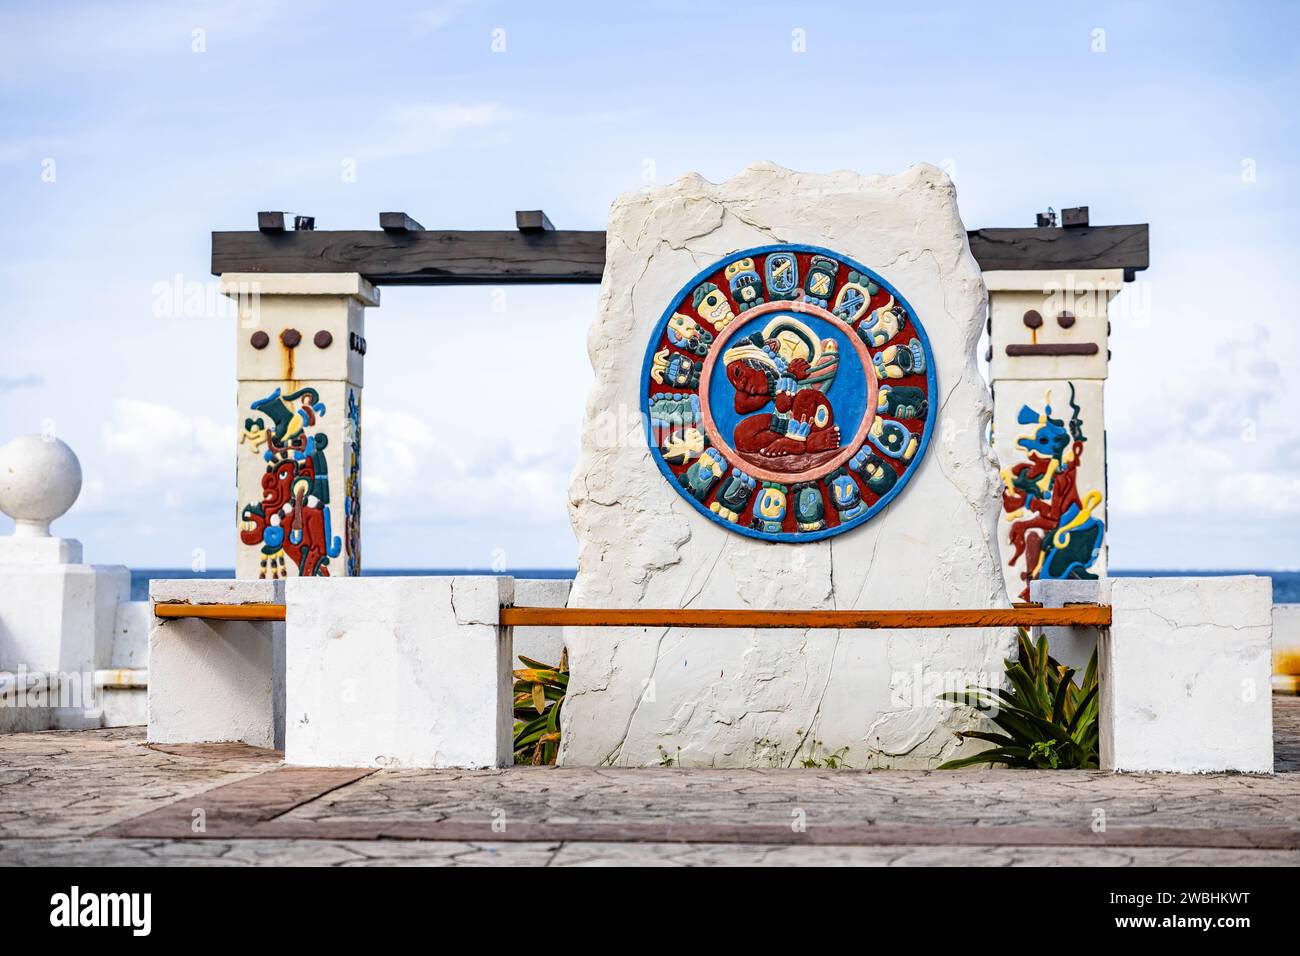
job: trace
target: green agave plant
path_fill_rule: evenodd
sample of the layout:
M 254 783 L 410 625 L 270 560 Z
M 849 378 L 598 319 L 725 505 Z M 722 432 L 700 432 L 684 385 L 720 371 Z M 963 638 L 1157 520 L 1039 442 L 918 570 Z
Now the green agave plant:
M 548 665 L 519 654 L 519 660 L 527 667 L 514 671 L 514 755 L 516 764 L 551 765 L 555 763 L 561 737 L 559 720 L 569 678 L 567 654 L 565 649 L 558 665 Z
M 1022 627 L 1017 635 L 1018 659 L 1005 661 L 1008 688 L 969 687 L 966 691 L 942 694 L 940 700 L 973 706 L 979 712 L 988 712 L 991 720 L 1002 732 L 962 731 L 956 736 L 987 741 L 995 746 L 980 753 L 946 762 L 938 769 L 953 769 L 982 764 L 1039 769 L 1095 769 L 1099 767 L 1097 655 L 1095 649 L 1080 684 L 1073 681 L 1076 671 L 1049 657 L 1047 637 L 1041 636 L 1035 645 Z

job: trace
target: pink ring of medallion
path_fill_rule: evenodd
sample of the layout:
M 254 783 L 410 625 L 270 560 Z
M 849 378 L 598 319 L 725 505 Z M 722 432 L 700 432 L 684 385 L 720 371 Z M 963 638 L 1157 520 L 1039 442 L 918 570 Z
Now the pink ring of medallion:
M 789 484 L 817 479 L 839 467 L 851 458 L 864 444 L 876 415 L 878 395 L 878 382 L 872 358 L 861 338 L 848 324 L 824 308 L 797 299 L 762 304 L 740 313 L 716 338 L 702 367 L 698 391 L 704 428 L 711 444 L 722 451 L 729 462 L 757 479 Z M 808 314 L 829 323 L 842 332 L 858 353 L 867 381 L 866 409 L 859 427 L 851 440 L 845 441 L 841 434 L 841 452 L 832 459 L 795 474 L 771 471 L 757 467 L 741 456 L 724 440 L 711 415 L 709 400 L 712 372 L 724 351 L 727 341 L 742 327 L 748 325 L 751 319 L 774 313 L 792 313 Z

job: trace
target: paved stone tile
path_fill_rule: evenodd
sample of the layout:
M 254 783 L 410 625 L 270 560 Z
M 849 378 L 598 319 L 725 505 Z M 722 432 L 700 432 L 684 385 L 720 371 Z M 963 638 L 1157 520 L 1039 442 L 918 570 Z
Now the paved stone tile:
M 279 764 L 279 754 L 240 745 L 210 745 L 198 748 L 176 747 L 161 749 L 144 745 L 144 728 L 136 727 L 91 731 L 61 731 L 0 735 L 0 838 L 87 834 L 174 800 L 261 772 Z
M 272 840 L 156 840 L 91 838 L 87 839 L 56 839 L 0 840 L 0 866 L 220 866 L 231 867 L 264 865 L 345 867 L 362 866 L 548 866 L 559 844 L 519 843 L 496 844 L 453 842 Z
M 1300 771 L 1300 696 L 1286 696 L 1274 695 L 1273 701 L 1274 736 L 1275 744 L 1275 771 L 1279 773 Z
M 1300 866 L 1300 853 L 1289 851 L 1254 851 L 1154 848 L 961 847 L 944 846 L 836 847 L 732 845 L 706 844 L 633 844 L 565 843 L 549 863 L 553 866 L 968 866 L 989 867 L 1036 866 Z
M 384 771 L 300 805 L 280 818 L 290 823 L 327 826 L 360 821 L 483 821 L 504 810 L 505 821 L 699 824 L 789 824 L 799 810 L 809 824 L 1087 827 L 1102 810 L 1108 827 L 1300 829 L 1300 698 L 1275 698 L 1278 774 L 1274 777 L 1113 775 L 1089 772 L 729 770 L 520 768 L 503 771 Z M 143 728 L 0 735 L 0 864 L 137 865 L 699 865 L 769 864 L 774 865 L 1298 865 L 1300 854 L 1293 851 L 1144 847 L 954 846 L 783 846 L 706 843 L 513 842 L 316 839 L 107 839 L 89 834 L 168 804 L 279 767 L 279 754 L 235 745 L 153 748 L 143 745 Z
M 1239 827 L 1300 827 L 1300 773 L 1273 777 L 1133 775 L 1054 771 L 889 771 L 729 770 L 517 768 L 505 771 L 401 771 L 380 773 L 293 810 L 281 819 L 325 825 L 359 821 L 404 821 L 489 820 L 503 812 L 509 821 L 563 823 L 788 824 L 797 813 L 809 824 L 851 824 L 1087 827 L 1103 813 L 1107 826 Z
M 936 846 L 847 847 L 778 846 L 718 844 L 540 843 L 474 843 L 452 842 L 273 840 L 119 840 L 115 839 L 0 840 L 0 866 L 60 865 L 65 866 L 215 866 L 232 867 L 266 865 L 340 867 L 401 866 L 665 866 L 968 866 L 991 867 L 1032 866 L 1300 866 L 1300 852 L 1147 848 L 966 847 Z

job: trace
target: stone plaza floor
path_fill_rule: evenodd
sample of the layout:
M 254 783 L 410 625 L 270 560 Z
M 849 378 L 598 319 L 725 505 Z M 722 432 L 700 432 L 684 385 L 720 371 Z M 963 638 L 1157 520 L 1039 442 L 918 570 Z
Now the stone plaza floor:
M 1300 697 L 1274 700 L 1277 775 L 1114 775 L 1091 771 L 922 771 L 513 768 L 481 771 L 364 771 L 285 768 L 278 753 L 238 745 L 146 746 L 142 728 L 0 735 L 0 865 L 585 865 L 1121 865 L 1295 865 L 1300 863 Z

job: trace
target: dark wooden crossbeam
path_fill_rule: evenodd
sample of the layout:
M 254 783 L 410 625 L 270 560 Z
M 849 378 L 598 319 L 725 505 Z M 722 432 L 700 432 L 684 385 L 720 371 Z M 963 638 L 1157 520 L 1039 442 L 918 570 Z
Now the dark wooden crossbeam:
M 228 273 L 298 273 L 357 272 L 376 284 L 440 285 L 572 283 L 600 283 L 605 262 L 605 233 L 601 231 L 378 231 L 248 232 L 213 232 L 212 271 L 216 276 Z
M 257 231 L 213 232 L 212 237 L 212 273 L 304 273 L 357 272 L 378 285 L 413 285 L 536 284 L 553 283 L 589 284 L 601 282 L 605 259 L 605 232 L 535 228 L 542 221 L 530 218 L 514 231 L 379 230 L 369 231 Z M 968 233 L 971 250 L 983 270 L 1126 269 L 1126 278 L 1148 266 L 1148 226 L 1140 224 L 1090 227 L 978 229 Z
M 1086 269 L 1124 269 L 1130 273 L 1146 269 L 1149 263 L 1148 224 L 1103 226 L 1072 226 L 1065 228 L 989 228 L 974 230 L 968 233 L 971 250 L 983 271 L 1011 270 Z

